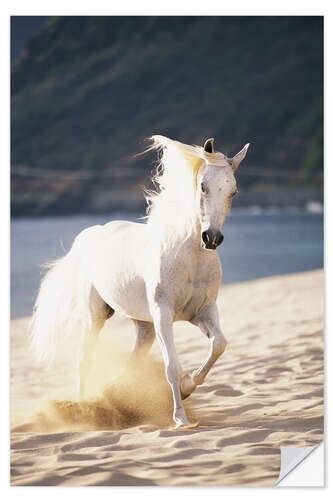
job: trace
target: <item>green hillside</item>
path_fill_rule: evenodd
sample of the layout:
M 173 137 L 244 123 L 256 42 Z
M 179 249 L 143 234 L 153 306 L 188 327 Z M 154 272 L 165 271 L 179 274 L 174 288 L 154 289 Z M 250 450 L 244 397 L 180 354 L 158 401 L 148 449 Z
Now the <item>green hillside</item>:
M 215 136 L 217 149 L 229 154 L 237 152 L 246 142 L 252 142 L 241 180 L 244 191 L 268 190 L 274 187 L 296 189 L 314 187 L 320 190 L 322 177 L 323 105 L 322 17 L 61 17 L 51 19 L 44 29 L 31 39 L 25 51 L 12 67 L 12 158 L 12 206 L 14 214 L 63 213 L 79 211 L 95 211 L 127 206 L 137 206 L 137 186 L 148 180 L 152 166 L 151 158 L 132 159 L 132 155 L 144 149 L 144 138 L 157 133 L 167 135 L 187 143 L 201 143 L 204 138 Z

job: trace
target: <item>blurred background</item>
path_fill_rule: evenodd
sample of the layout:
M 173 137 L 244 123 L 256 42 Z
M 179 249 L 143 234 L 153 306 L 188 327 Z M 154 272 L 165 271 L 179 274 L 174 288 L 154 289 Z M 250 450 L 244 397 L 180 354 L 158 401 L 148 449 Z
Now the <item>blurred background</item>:
M 323 267 L 322 220 L 323 184 L 323 18 L 317 16 L 297 17 L 73 17 L 13 16 L 11 20 L 11 177 L 12 241 L 12 318 L 30 314 L 40 279 L 40 264 L 67 252 L 75 235 L 85 227 L 115 218 L 136 219 L 146 213 L 142 187 L 148 187 L 155 160 L 153 156 L 133 156 L 145 148 L 145 138 L 155 134 L 162 134 L 189 144 L 202 144 L 205 138 L 214 137 L 217 150 L 232 156 L 248 142 L 252 143 L 247 158 L 238 171 L 239 195 L 233 200 L 233 209 L 224 228 L 225 242 L 220 248 L 225 283 Z

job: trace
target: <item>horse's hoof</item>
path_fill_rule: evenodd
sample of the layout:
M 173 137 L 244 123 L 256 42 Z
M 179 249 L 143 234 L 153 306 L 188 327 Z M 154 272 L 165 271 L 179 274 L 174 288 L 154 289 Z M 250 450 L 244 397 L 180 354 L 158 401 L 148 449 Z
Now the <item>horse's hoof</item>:
M 193 391 L 195 390 L 196 386 L 196 384 L 193 379 L 191 375 L 187 374 L 185 374 L 182 378 L 181 380 L 180 389 L 182 400 L 183 400 L 190 396 Z
M 199 423 L 200 422 L 191 422 L 187 421 L 185 422 L 176 422 L 174 428 L 176 430 L 190 429 L 198 427 Z

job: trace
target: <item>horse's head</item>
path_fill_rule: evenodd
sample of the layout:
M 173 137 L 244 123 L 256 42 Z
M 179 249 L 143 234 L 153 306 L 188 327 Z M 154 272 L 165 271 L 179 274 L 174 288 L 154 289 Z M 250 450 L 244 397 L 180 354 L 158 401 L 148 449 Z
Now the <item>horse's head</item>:
M 239 165 L 246 155 L 249 144 L 246 144 L 243 149 L 232 158 L 228 158 L 220 153 L 215 153 L 214 148 L 214 139 L 208 139 L 204 144 L 204 160 L 198 170 L 197 175 L 197 191 L 196 195 L 201 226 L 202 246 L 207 249 L 214 250 L 222 243 L 223 239 L 222 229 L 227 215 L 231 207 L 233 197 L 237 192 L 237 184 L 234 174 Z
M 232 198 L 237 192 L 237 185 L 234 175 L 237 168 L 246 155 L 249 143 L 242 150 L 232 158 L 228 158 L 224 154 L 214 151 L 214 139 L 206 140 L 203 147 L 185 144 L 160 135 L 151 136 L 152 144 L 146 151 L 155 150 L 160 150 L 160 159 L 154 179 L 154 183 L 159 186 L 159 192 L 149 193 L 146 197 L 149 204 L 149 219 L 160 224 L 162 217 L 172 223 L 173 234 L 177 233 L 187 236 L 198 229 L 198 218 L 200 223 L 201 239 L 202 246 L 209 250 L 215 250 L 223 240 L 222 230 L 225 219 L 231 207 Z

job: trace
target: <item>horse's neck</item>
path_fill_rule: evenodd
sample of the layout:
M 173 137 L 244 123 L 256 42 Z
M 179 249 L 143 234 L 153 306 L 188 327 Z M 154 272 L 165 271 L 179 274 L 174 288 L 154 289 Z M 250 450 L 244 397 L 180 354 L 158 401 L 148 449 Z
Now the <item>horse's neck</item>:
M 161 243 L 165 243 L 169 247 L 179 249 L 185 244 L 200 248 L 201 240 L 201 225 L 198 217 L 191 220 L 184 218 L 180 221 L 176 221 L 179 223 L 176 223 L 172 220 L 165 221 L 165 223 L 162 222 L 159 231 Z M 173 215 L 177 218 L 177 213 Z

